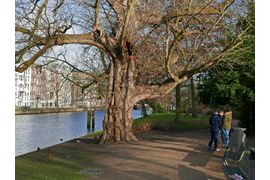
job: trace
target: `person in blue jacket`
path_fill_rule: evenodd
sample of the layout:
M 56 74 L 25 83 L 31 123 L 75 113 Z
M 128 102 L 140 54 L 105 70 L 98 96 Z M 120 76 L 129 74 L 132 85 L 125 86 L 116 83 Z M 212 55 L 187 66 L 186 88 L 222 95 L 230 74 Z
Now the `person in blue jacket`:
M 214 149 L 215 151 L 219 151 L 220 149 L 219 150 L 217 146 L 218 144 L 218 140 L 219 130 L 221 122 L 221 118 L 218 113 L 218 111 L 216 111 L 210 116 L 209 121 L 211 136 L 211 138 L 208 144 L 208 150 L 211 151 L 212 149 L 212 144 L 214 141 Z

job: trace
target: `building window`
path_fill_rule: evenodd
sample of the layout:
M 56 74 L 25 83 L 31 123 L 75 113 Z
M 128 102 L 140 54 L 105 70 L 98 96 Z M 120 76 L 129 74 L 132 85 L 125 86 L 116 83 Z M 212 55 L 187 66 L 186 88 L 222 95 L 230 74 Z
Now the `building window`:
M 55 93 L 51 92 L 50 93 L 50 99 L 54 98 L 53 97 L 53 94 Z

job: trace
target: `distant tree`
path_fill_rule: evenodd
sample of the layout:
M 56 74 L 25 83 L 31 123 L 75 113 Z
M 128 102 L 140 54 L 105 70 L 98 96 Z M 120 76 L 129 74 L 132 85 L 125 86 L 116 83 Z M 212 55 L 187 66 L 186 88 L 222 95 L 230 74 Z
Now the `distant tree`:
M 195 84 L 193 76 L 190 81 L 191 95 L 191 100 L 192 104 L 191 102 L 192 106 L 191 108 L 192 110 L 192 117 L 196 117 L 198 116 L 197 103 L 196 99 L 197 99 L 196 89 Z
M 180 120 L 180 113 L 181 99 L 181 93 L 180 95 L 181 89 L 181 84 L 178 84 L 175 89 L 176 93 L 175 94 L 176 108 L 176 113 L 175 122 L 179 122 Z
M 147 101 L 143 100 L 141 102 L 141 110 L 143 117 L 147 117 L 148 116 L 147 111 L 145 106 L 145 102 Z

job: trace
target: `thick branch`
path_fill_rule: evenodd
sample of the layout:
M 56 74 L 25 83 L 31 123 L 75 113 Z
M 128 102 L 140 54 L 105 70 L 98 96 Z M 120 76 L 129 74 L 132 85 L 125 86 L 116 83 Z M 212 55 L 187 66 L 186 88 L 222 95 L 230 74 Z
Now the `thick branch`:
M 130 20 L 130 16 L 131 16 L 135 6 L 136 0 L 129 0 L 128 4 L 128 8 L 125 16 L 125 22 L 123 24 L 122 30 L 119 41 L 119 44 L 121 44 L 123 40 L 126 35 L 128 26 Z
M 39 41 L 40 42 L 39 45 L 43 45 L 45 46 L 28 60 L 23 63 L 14 69 L 18 72 L 22 72 L 32 65 L 37 59 L 47 52 L 47 50 L 53 46 L 57 45 L 72 44 L 85 44 L 95 46 L 100 49 L 101 49 L 111 55 L 112 55 L 110 51 L 103 45 L 102 44 L 95 41 L 92 33 L 87 33 L 89 34 L 80 34 L 76 35 L 68 34 L 60 35 L 56 37 L 52 38 L 40 38 Z
M 15 66 L 15 71 L 17 72 L 21 72 L 20 73 L 24 71 L 28 68 L 41 56 L 51 47 L 53 46 L 50 44 L 48 44 L 46 45 L 31 58 L 27 61 L 21 64 L 20 66 L 16 67 Z
M 171 82 L 158 86 L 160 85 L 137 85 L 135 88 L 135 96 L 134 101 L 135 103 L 139 101 L 147 98 L 148 99 L 162 97 L 169 93 L 170 91 L 176 87 L 176 85 L 186 80 L 187 78 L 188 77 L 184 77 L 180 79 L 178 79 L 178 81 Z
M 95 7 L 95 18 L 94 29 L 96 29 L 99 24 L 99 10 L 100 6 L 99 8 L 100 4 L 100 0 L 96 0 Z
M 189 77 L 196 73 L 202 72 L 203 71 L 207 68 L 209 68 L 215 65 L 221 61 L 225 59 L 223 58 L 230 53 L 229 52 L 234 50 L 236 48 L 240 46 L 243 42 L 242 40 L 241 42 L 241 37 L 249 30 L 251 26 L 249 26 L 240 34 L 236 37 L 226 46 L 223 49 L 219 54 L 215 55 L 215 57 L 209 56 L 208 57 L 205 61 L 205 63 L 203 63 L 197 67 L 195 68 L 190 69 L 192 70 L 187 70 L 183 72 L 180 76 L 187 76 Z

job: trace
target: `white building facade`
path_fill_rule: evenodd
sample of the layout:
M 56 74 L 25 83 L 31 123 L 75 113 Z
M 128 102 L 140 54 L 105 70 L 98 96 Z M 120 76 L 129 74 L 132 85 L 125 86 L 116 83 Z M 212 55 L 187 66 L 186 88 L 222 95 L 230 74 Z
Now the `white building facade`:
M 29 107 L 30 105 L 30 100 L 31 82 L 31 68 L 28 68 L 27 70 L 22 73 L 15 72 L 15 106 L 18 107 Z
M 94 85 L 82 92 L 81 88 L 76 86 L 66 79 L 60 74 L 53 72 L 45 67 L 37 65 L 33 65 L 22 73 L 15 72 L 15 107 L 22 108 L 20 107 L 35 108 L 41 108 L 74 107 L 76 106 L 81 107 L 104 107 L 105 100 L 101 98 L 97 91 L 98 87 Z M 82 73 L 74 73 L 74 77 L 75 75 L 82 79 L 87 77 Z M 65 72 L 65 69 L 61 69 L 62 72 Z M 87 78 L 85 81 L 87 82 Z

